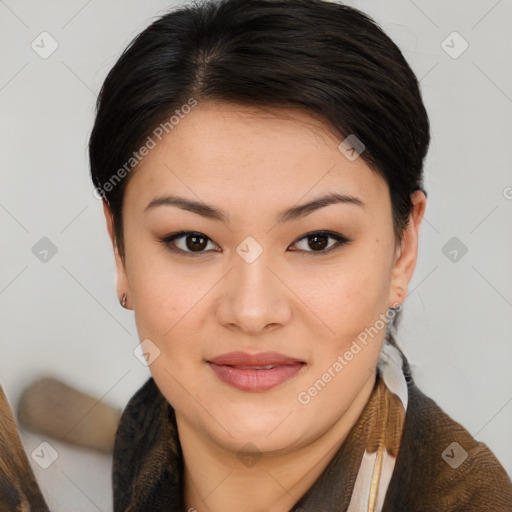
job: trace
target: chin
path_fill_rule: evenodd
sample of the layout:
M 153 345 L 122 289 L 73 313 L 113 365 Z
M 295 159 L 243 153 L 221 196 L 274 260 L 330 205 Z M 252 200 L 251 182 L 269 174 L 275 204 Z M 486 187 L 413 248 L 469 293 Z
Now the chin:
M 261 405 L 253 408 L 249 407 L 237 408 L 235 404 L 233 409 L 227 408 L 218 412 L 218 422 L 227 429 L 216 429 L 217 435 L 221 435 L 224 443 L 230 444 L 235 450 L 248 443 L 253 443 L 262 451 L 269 451 L 280 450 L 304 438 L 310 430 L 309 423 L 303 418 L 298 422 L 297 413 L 292 408 L 276 407 L 270 412 L 268 406 Z M 206 428 L 212 429 L 211 417 L 207 417 L 202 419 Z
M 235 432 L 231 431 L 232 437 L 223 432 L 222 438 L 217 441 L 226 448 L 238 454 L 247 452 L 271 454 L 277 455 L 287 453 L 296 450 L 299 445 L 305 442 L 306 431 L 302 431 L 297 432 L 288 430 L 279 432 L 267 429 L 251 428 L 251 424 L 245 424 L 238 427 Z

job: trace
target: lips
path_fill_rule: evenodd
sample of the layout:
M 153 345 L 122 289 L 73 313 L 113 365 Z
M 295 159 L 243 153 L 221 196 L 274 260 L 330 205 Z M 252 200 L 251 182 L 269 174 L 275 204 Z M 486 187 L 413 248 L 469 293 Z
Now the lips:
M 256 392 L 269 390 L 284 383 L 298 374 L 305 365 L 305 362 L 274 352 L 270 352 L 251 354 L 243 352 L 233 352 L 209 359 L 207 363 L 221 381 L 239 390 Z

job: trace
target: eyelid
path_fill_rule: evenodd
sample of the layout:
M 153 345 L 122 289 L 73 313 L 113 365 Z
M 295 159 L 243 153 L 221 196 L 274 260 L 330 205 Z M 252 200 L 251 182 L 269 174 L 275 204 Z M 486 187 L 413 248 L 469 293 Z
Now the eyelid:
M 185 238 L 188 236 L 195 236 L 207 239 L 208 241 L 213 243 L 217 245 L 213 240 L 203 233 L 194 231 L 181 231 L 168 235 L 162 238 L 161 241 L 166 249 L 174 253 L 182 255 L 196 257 L 206 254 L 210 251 L 191 252 L 193 251 L 185 251 L 181 249 L 172 247 L 169 245 L 175 240 L 181 238 Z
M 318 256 L 327 254 L 334 250 L 338 249 L 342 246 L 351 242 L 351 240 L 339 233 L 327 230 L 315 230 L 302 235 L 293 242 L 287 247 L 290 247 L 307 238 L 315 235 L 320 236 L 326 236 L 335 240 L 336 244 L 325 250 L 319 251 L 292 250 L 292 252 L 297 252 L 304 256 L 309 255 L 313 256 L 318 255 Z M 177 254 L 195 257 L 205 254 L 211 251 L 205 251 L 193 252 L 171 247 L 170 245 L 174 240 L 194 235 L 208 240 L 218 246 L 213 240 L 203 233 L 194 231 L 181 231 L 167 235 L 160 240 L 167 250 Z
M 335 240 L 337 242 L 327 249 L 320 251 L 314 251 L 294 250 L 291 252 L 297 252 L 304 256 L 319 256 L 328 254 L 333 251 L 340 248 L 342 246 L 351 242 L 351 240 L 339 233 L 327 230 L 317 230 L 306 233 L 299 238 L 294 241 L 291 245 L 294 245 L 299 242 L 315 235 L 318 236 L 326 236 Z

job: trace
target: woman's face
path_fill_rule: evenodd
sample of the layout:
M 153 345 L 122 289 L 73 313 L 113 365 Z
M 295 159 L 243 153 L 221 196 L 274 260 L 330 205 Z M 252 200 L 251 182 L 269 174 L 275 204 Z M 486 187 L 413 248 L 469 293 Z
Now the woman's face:
M 390 197 L 387 184 L 357 156 L 340 150 L 339 141 L 322 122 L 296 110 L 252 110 L 246 107 L 209 102 L 199 104 L 150 151 L 131 176 L 125 192 L 123 212 L 126 259 L 124 265 L 116 253 L 119 295 L 128 293 L 128 306 L 134 310 L 138 334 L 149 357 L 151 375 L 182 423 L 219 445 L 236 451 L 249 442 L 262 452 L 286 452 L 307 445 L 336 425 L 374 377 L 373 370 L 384 338 L 387 309 L 402 302 L 416 262 L 416 236 L 424 205 L 424 194 L 419 199 L 420 220 L 408 228 L 401 249 L 394 238 Z M 346 199 L 322 204 L 314 202 L 333 193 Z M 104 209 L 112 232 L 109 209 Z

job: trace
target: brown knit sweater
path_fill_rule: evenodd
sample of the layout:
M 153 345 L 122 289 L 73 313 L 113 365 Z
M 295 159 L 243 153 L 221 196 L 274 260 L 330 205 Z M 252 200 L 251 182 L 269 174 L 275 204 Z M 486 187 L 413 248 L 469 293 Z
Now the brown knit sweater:
M 450 418 L 436 403 L 421 392 L 413 382 L 406 359 L 403 366 L 410 395 L 402 441 L 382 512 L 512 512 L 512 481 L 486 444 L 476 441 L 461 425 Z M 185 512 L 183 500 L 183 460 L 178 438 L 174 412 L 155 384 L 151 377 L 131 400 L 123 412 L 117 433 L 114 452 L 113 480 L 114 490 L 114 512 Z M 341 512 L 347 510 L 360 463 L 372 423 L 372 415 L 375 399 L 373 395 L 346 440 L 320 477 L 294 507 L 292 512 Z

